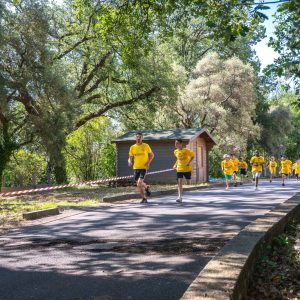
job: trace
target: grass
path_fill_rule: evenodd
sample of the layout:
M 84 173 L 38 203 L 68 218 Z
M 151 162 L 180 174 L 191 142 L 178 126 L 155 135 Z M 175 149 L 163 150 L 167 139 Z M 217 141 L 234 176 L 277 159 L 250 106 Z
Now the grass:
M 102 199 L 106 196 L 119 195 L 130 193 L 136 193 L 136 186 L 114 187 L 106 185 L 93 186 L 85 185 L 77 187 L 70 187 L 58 190 L 55 190 L 38 194 L 38 193 L 16 196 L 18 197 L 0 197 L 0 231 L 19 225 L 22 220 L 22 213 L 27 212 L 52 208 L 59 206 L 77 206 L 108 205 L 108 204 L 103 203 Z M 173 189 L 178 186 L 174 184 L 155 184 L 150 186 L 152 191 Z M 197 184 L 193 186 L 201 186 L 208 185 L 205 183 L 203 184 Z

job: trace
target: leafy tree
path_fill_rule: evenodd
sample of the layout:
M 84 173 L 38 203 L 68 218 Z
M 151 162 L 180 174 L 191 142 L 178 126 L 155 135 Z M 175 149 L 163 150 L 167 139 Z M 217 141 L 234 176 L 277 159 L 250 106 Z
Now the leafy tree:
M 51 11 L 47 4 L 43 5 L 37 1 L 23 1 L 14 7 L 6 0 L 7 9 L 3 23 L 3 38 L 4 42 L 0 50 L 1 62 L 1 72 L 6 81 L 4 93 L 4 98 L 13 116 L 11 120 L 13 127 L 25 126 L 30 129 L 31 133 L 42 142 L 51 160 L 55 166 L 55 173 L 57 182 L 63 182 L 66 176 L 63 156 L 61 151 L 64 145 L 65 131 L 68 127 L 76 105 L 75 101 L 71 101 L 73 95 L 65 80 L 67 73 L 62 63 L 53 62 L 53 49 L 52 44 L 54 27 L 51 23 L 50 15 Z M 15 117 L 19 115 L 21 119 Z
M 300 142 L 300 137 L 299 133 L 300 127 L 300 113 L 298 112 L 293 112 L 292 115 L 291 121 L 292 125 L 292 129 L 289 133 L 288 137 L 286 140 L 286 152 L 287 156 L 291 159 L 296 160 L 300 159 L 300 146 L 299 148 Z
M 260 144 L 270 155 L 274 155 L 278 157 L 285 152 L 288 140 L 288 136 L 292 129 L 291 118 L 291 110 L 286 106 L 279 105 L 281 106 L 273 106 L 264 117 L 265 119 L 264 125 L 261 136 Z
M 300 90 L 300 38 L 299 34 L 300 20 L 300 8 L 298 0 L 291 0 L 279 5 L 277 12 L 275 15 L 275 37 L 270 38 L 269 45 L 275 49 L 279 54 L 279 58 L 275 60 L 274 64 L 269 68 L 269 72 L 274 70 L 278 76 L 285 76 L 286 79 L 291 79 L 294 83 L 295 88 L 298 95 Z M 300 101 L 298 96 L 297 99 L 298 106 L 300 106 Z
M 116 151 L 114 146 L 110 143 L 115 134 L 113 127 L 112 127 L 108 118 L 103 117 L 98 119 L 92 120 L 87 123 L 86 124 L 70 134 L 67 139 L 67 144 L 65 150 L 65 154 L 67 162 L 67 169 L 71 180 L 92 180 L 100 177 L 113 176 L 115 173 L 115 169 Z
M 34 134 L 38 136 L 45 148 L 54 167 L 57 182 L 66 182 L 66 172 L 64 156 L 62 152 L 67 134 L 80 127 L 90 120 L 102 116 L 114 108 L 132 104 L 137 101 L 147 99 L 160 89 L 155 83 L 159 80 L 156 75 L 154 62 L 145 68 L 132 53 L 132 59 L 127 55 L 123 56 L 127 48 L 123 48 L 122 41 L 116 46 L 108 44 L 102 37 L 102 33 L 94 22 L 89 22 L 89 18 L 77 20 L 77 26 L 71 34 L 63 25 L 62 12 L 44 3 L 26 0 L 7 10 L 5 20 L 3 24 L 4 42 L 1 49 L 2 73 L 7 80 L 6 97 L 13 95 L 9 98 L 10 106 L 21 105 L 25 115 L 24 121 L 34 126 Z M 75 38 L 82 38 L 81 33 L 88 35 L 79 42 Z M 133 54 L 138 55 L 138 50 Z M 75 44 L 70 46 L 73 40 Z
M 174 28 L 185 26 L 189 18 L 182 18 L 188 15 L 192 18 L 203 17 L 206 26 L 212 29 L 214 36 L 225 41 L 231 41 L 240 35 L 245 35 L 251 27 L 256 26 L 261 20 L 258 9 L 252 9 L 253 1 L 234 0 L 221 2 L 214 0 L 201 2 L 189 0 L 177 2 L 167 0 L 159 2 L 131 1 L 89 1 L 83 0 L 69 1 L 64 8 L 59 8 L 44 1 L 31 0 L 15 1 L 5 0 L 2 5 L 5 9 L 1 21 L 1 38 L 3 42 L 1 49 L 1 75 L 7 82 L 3 97 L 9 102 L 9 107 L 21 107 L 24 122 L 43 145 L 54 167 L 56 182 L 64 182 L 67 178 L 63 149 L 66 143 L 66 136 L 91 120 L 109 114 L 113 116 L 117 108 L 129 106 L 142 101 L 147 106 L 154 106 L 157 99 L 168 101 L 163 92 L 169 87 L 164 85 L 171 72 L 161 55 L 157 60 L 154 55 L 162 41 L 171 36 Z
M 222 61 L 216 53 L 210 53 L 197 63 L 195 70 L 196 78 L 191 81 L 182 92 L 177 104 L 174 110 L 176 113 L 181 126 L 186 128 L 197 127 L 205 127 L 221 141 L 219 142 L 229 150 L 242 151 L 246 146 L 247 140 L 252 137 L 259 135 L 259 129 L 253 123 L 252 118 L 254 116 L 257 100 L 254 87 L 256 78 L 253 70 L 251 66 L 243 63 L 235 57 Z
M 268 154 L 277 156 L 278 157 L 282 154 L 287 154 L 292 159 L 298 159 L 299 150 L 298 148 L 299 116 L 299 111 L 295 109 L 291 109 L 297 96 L 292 92 L 287 93 L 283 90 L 278 94 L 269 99 L 269 109 L 265 113 L 263 117 L 264 118 L 262 134 L 259 143 Z
M 12 87 L 6 72 L 8 66 L 3 59 L 5 49 L 5 45 L 7 41 L 5 33 L 7 29 L 5 26 L 8 10 L 2 2 L 0 4 L 0 178 L 1 179 L 6 165 L 10 160 L 13 152 L 25 145 L 30 144 L 33 140 L 33 135 L 30 131 L 31 127 L 27 125 L 26 113 L 23 107 L 17 103 L 12 103 L 15 93 Z M 2 181 L 0 180 L 0 189 L 1 187 Z
M 8 164 L 6 168 L 4 173 L 6 180 L 8 184 L 26 186 L 33 186 L 33 177 L 35 177 L 35 183 L 39 183 L 45 173 L 46 169 L 46 163 L 45 158 L 37 154 L 28 152 L 23 150 L 19 150 L 14 153 L 13 158 Z

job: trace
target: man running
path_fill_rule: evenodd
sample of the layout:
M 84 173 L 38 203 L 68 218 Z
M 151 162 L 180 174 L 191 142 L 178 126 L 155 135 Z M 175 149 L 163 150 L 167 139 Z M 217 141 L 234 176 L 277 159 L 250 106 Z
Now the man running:
M 284 154 L 281 158 L 281 170 L 282 182 L 282 186 L 285 186 L 285 181 L 288 177 L 291 172 L 292 166 L 292 161 L 288 160 L 286 156 Z
M 240 174 L 241 181 L 240 182 L 241 186 L 242 185 L 245 177 L 247 175 L 247 171 L 248 165 L 244 158 L 242 156 L 239 162 Z
M 137 184 L 137 187 L 142 199 L 141 203 L 147 203 L 147 196 L 152 195 L 149 188 L 144 181 L 147 172 L 154 157 L 154 155 L 149 145 L 143 142 L 143 134 L 139 131 L 136 135 L 136 143 L 130 147 L 129 153 L 128 164 L 130 168 L 133 164 L 134 173 L 134 177 Z
M 270 179 L 270 183 L 271 183 L 276 174 L 277 162 L 276 164 L 275 158 L 276 157 L 272 156 L 270 161 L 269 164 Z
M 223 157 L 224 160 L 221 163 L 221 167 L 225 177 L 226 185 L 226 190 L 229 190 L 230 181 L 231 181 L 235 166 L 233 162 L 230 158 L 230 155 L 226 154 Z
M 300 160 L 297 160 L 295 164 L 295 173 L 297 180 L 298 181 L 299 181 L 300 171 Z
M 265 160 L 264 162 L 264 157 L 260 155 L 258 150 L 256 150 L 255 153 L 255 155 L 251 158 L 250 163 L 252 167 L 252 172 L 253 180 L 255 183 L 255 190 L 258 190 L 258 185 L 259 179 L 261 175 L 263 167 Z
M 180 203 L 182 202 L 183 186 L 183 178 L 185 177 L 187 184 L 190 184 L 191 180 L 192 164 L 191 165 L 193 158 L 194 160 L 194 153 L 191 149 L 183 148 L 183 141 L 180 139 L 176 139 L 175 141 L 175 145 L 176 151 L 175 149 L 174 154 L 177 159 L 173 167 L 177 172 L 178 192 L 178 200 L 177 198 L 176 202 Z
M 234 186 L 236 187 L 237 185 L 237 181 L 236 177 L 238 172 L 239 166 L 239 161 L 237 157 L 236 158 L 235 154 L 231 154 L 231 161 L 233 162 L 234 166 L 233 175 L 232 173 L 232 178 L 234 182 Z

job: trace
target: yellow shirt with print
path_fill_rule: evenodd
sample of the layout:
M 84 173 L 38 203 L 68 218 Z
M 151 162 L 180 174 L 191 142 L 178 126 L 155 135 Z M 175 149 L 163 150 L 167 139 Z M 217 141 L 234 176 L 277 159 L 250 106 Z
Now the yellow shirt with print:
M 270 161 L 269 166 L 269 170 L 271 171 L 275 171 L 277 167 L 277 163 L 274 161 Z
M 187 166 L 187 164 L 190 160 L 190 159 L 194 157 L 194 153 L 192 150 L 185 148 L 181 149 L 176 149 L 174 152 L 175 157 L 177 158 L 176 167 L 177 172 L 192 172 L 192 165 Z
M 239 160 L 236 158 L 232 158 L 231 161 L 233 162 L 234 166 L 234 171 L 236 171 L 237 173 L 239 165 Z
M 221 167 L 225 175 L 232 175 L 234 171 L 234 167 L 235 168 L 233 161 L 232 163 L 232 160 L 227 160 L 229 161 L 223 160 L 221 163 Z
M 146 165 L 148 163 L 149 159 L 149 154 L 153 152 L 152 151 L 149 145 L 145 143 L 141 143 L 143 144 L 136 144 L 131 146 L 129 151 L 129 155 L 130 157 L 134 157 L 134 162 L 133 169 L 145 169 L 147 168 Z
M 240 161 L 239 163 L 239 167 L 242 169 L 247 169 L 248 165 L 246 162 L 247 161 Z
M 252 166 L 252 172 L 262 172 L 262 168 L 264 161 L 264 157 L 260 156 L 256 157 L 258 156 L 253 156 L 250 161 L 250 163 Z
M 286 160 L 282 160 L 281 163 L 281 173 L 284 174 L 290 174 L 291 171 L 292 161 L 291 161 L 287 159 Z

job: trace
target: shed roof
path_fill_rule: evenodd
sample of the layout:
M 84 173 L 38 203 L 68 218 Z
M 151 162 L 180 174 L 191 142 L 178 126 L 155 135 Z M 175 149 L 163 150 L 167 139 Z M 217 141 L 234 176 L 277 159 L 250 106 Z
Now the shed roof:
M 142 132 L 144 141 L 173 141 L 177 139 L 181 139 L 185 141 L 191 140 L 203 134 L 205 134 L 208 141 L 214 144 L 216 144 L 215 142 L 209 133 L 205 128 L 200 128 L 184 129 L 176 128 L 178 129 L 158 130 L 140 130 L 130 131 L 119 137 L 113 140 L 113 142 L 118 142 L 135 141 L 135 137 L 137 132 Z

